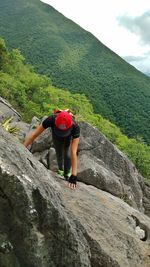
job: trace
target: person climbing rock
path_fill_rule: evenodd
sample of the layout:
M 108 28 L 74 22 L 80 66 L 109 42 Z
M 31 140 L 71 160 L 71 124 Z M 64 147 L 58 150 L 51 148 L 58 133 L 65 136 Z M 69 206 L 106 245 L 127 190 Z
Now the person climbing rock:
M 69 110 L 57 110 L 51 115 L 42 122 L 42 124 L 37 127 L 32 133 L 28 135 L 24 142 L 24 146 L 27 147 L 32 144 L 32 143 L 45 129 L 50 128 L 51 128 L 52 132 L 52 138 L 54 146 L 55 147 L 58 166 L 58 174 L 65 177 L 65 179 L 70 183 L 68 184 L 71 189 L 75 189 L 76 188 L 77 180 L 77 151 L 79 142 L 80 132 L 80 128 L 76 121 L 75 120 L 72 114 Z M 71 174 L 70 172 L 71 169 Z

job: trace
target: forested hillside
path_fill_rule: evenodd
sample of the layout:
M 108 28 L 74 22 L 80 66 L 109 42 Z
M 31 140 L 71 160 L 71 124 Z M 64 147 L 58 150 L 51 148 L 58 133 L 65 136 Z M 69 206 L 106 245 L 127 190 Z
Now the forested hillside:
M 51 114 L 55 108 L 70 108 L 75 115 L 78 121 L 83 120 L 91 123 L 92 125 L 97 127 L 101 132 L 107 136 L 109 140 L 119 147 L 123 151 L 124 151 L 135 164 L 137 168 L 146 179 L 150 182 L 150 147 L 145 145 L 143 142 L 128 138 L 122 134 L 119 128 L 98 114 L 94 114 L 92 106 L 88 99 L 82 94 L 73 94 L 66 90 L 65 91 L 52 86 L 50 79 L 46 77 L 35 73 L 32 67 L 24 64 L 24 59 L 18 50 L 14 50 L 8 51 L 5 45 L 4 40 L 0 39 L 0 96 L 7 99 L 22 115 L 24 120 L 29 122 L 33 116 L 37 116 L 41 118 L 46 115 Z
M 51 7 L 37 0 L 14 0 L 12 5 L 12 0 L 0 0 L 0 35 L 5 38 L 6 42 L 10 48 L 19 48 L 26 59 L 26 61 L 34 65 L 36 70 L 40 73 L 48 75 L 52 79 L 52 84 L 64 89 L 68 89 L 73 92 L 79 93 L 82 92 L 89 98 L 94 108 L 94 111 L 109 119 L 117 125 L 130 137 L 134 137 L 141 136 L 150 145 L 150 78 L 138 71 L 106 47 L 91 34 L 87 32 L 71 21 L 66 18 Z

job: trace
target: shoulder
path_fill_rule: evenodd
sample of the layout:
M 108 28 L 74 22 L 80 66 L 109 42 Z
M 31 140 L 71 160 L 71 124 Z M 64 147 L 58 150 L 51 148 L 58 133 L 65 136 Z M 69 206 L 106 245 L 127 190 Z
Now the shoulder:
M 78 138 L 80 135 L 80 127 L 77 122 L 74 121 L 73 123 L 72 134 L 73 139 L 74 138 Z
M 55 119 L 55 115 L 50 115 L 52 116 L 48 116 L 42 123 L 42 125 L 46 130 L 46 128 L 51 127 L 54 125 Z

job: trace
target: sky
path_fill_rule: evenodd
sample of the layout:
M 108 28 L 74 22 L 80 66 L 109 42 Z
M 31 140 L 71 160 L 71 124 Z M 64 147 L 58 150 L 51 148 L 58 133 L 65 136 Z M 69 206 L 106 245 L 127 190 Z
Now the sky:
M 150 4 L 149 0 L 41 0 L 44 2 L 52 6 L 61 13 L 79 25 L 84 29 L 92 33 L 96 37 L 105 45 L 128 62 L 133 65 L 138 69 L 143 72 L 150 74 Z

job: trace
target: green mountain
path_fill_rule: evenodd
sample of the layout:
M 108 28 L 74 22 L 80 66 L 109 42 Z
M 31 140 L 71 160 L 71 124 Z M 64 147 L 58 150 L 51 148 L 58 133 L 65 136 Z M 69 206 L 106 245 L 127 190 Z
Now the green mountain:
M 90 33 L 84 30 L 76 24 L 66 18 L 61 14 L 51 7 L 37 0 L 13 0 L 13 4 L 11 0 L 0 0 L 0 35 L 5 38 L 7 45 L 11 48 L 19 48 L 26 59 L 26 62 L 33 64 L 36 70 L 40 73 L 48 75 L 51 79 L 53 84 L 63 89 L 68 89 L 73 92 L 80 93 L 84 93 L 90 100 L 96 113 L 98 113 L 107 118 L 117 125 L 130 137 L 135 137 L 140 136 L 150 145 L 150 78 L 137 70 L 105 46 Z
M 30 122 L 32 117 L 36 116 L 40 118 L 44 116 L 52 113 L 54 109 L 59 108 L 63 109 L 67 107 L 72 110 L 76 117 L 76 120 L 81 121 L 87 121 L 97 128 L 112 142 L 121 150 L 125 152 L 134 163 L 141 174 L 145 177 L 147 181 L 150 181 L 150 146 L 148 146 L 139 140 L 131 139 L 121 133 L 120 129 L 110 122 L 102 117 L 101 115 L 93 113 L 93 107 L 87 98 L 82 94 L 72 93 L 66 90 L 63 90 L 52 86 L 50 79 L 45 76 L 35 73 L 32 67 L 24 64 L 24 57 L 15 49 L 9 51 L 6 47 L 3 39 L 0 39 L 0 96 L 7 99 L 21 114 L 24 120 Z M 8 123 L 12 120 L 8 117 L 5 122 L 2 121 L 3 128 L 5 124 L 8 131 L 12 128 Z

